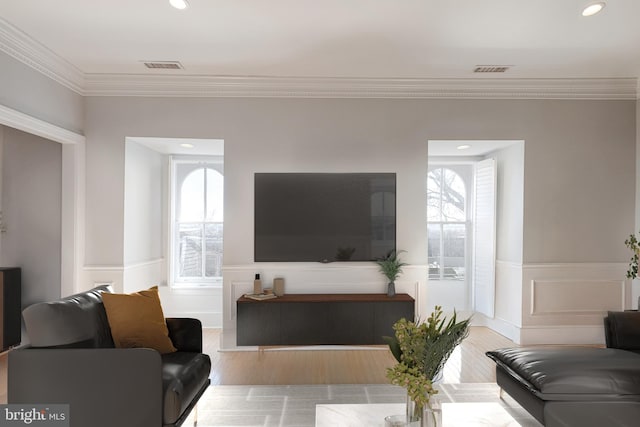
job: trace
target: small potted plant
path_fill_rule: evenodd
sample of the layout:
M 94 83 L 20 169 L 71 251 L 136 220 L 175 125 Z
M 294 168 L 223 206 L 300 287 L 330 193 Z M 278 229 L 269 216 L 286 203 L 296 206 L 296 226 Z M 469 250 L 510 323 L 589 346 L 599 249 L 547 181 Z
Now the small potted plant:
M 400 261 L 399 254 L 406 252 L 402 250 L 398 251 L 394 249 L 387 253 L 385 257 L 376 260 L 382 274 L 388 279 L 387 294 L 390 298 L 395 295 L 395 281 L 402 272 L 402 267 L 406 266 L 407 264 Z

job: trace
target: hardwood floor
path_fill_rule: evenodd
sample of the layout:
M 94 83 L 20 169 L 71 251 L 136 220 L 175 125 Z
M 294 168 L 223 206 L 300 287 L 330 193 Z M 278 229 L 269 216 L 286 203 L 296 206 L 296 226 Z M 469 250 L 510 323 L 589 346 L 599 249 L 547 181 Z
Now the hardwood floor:
M 311 350 L 292 347 L 284 348 L 265 347 L 258 351 L 220 351 L 219 342 L 221 329 L 203 329 L 204 352 L 210 355 L 212 362 L 212 385 L 289 385 L 312 384 L 388 384 L 384 370 L 394 364 L 395 360 L 387 348 L 382 346 L 359 350 Z M 495 382 L 495 372 L 493 363 L 484 355 L 485 351 L 502 347 L 518 346 L 506 338 L 484 327 L 472 327 L 470 334 L 454 352 L 445 366 L 443 374 L 443 383 L 470 383 Z M 0 403 L 7 403 L 7 353 L 0 354 Z
M 243 385 L 346 384 L 388 384 L 385 374 L 386 368 L 396 363 L 386 345 L 363 350 L 306 350 L 293 347 L 266 347 L 258 351 L 219 351 L 219 329 L 204 329 L 204 351 L 209 354 L 212 360 L 212 384 L 223 385 Z M 454 352 L 445 366 L 443 374 L 443 381 L 448 383 L 475 382 L 495 382 L 495 365 L 484 355 L 485 351 L 498 348 L 518 346 L 510 340 L 485 327 L 472 327 L 470 334 Z

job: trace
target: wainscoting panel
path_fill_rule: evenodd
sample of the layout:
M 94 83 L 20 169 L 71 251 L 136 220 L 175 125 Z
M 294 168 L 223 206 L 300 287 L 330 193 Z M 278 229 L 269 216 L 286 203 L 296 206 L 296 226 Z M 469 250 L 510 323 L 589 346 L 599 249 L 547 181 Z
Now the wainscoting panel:
M 611 280 L 532 280 L 531 285 L 531 309 L 530 314 L 534 316 L 583 314 L 600 315 L 607 310 L 624 310 L 626 289 L 624 280 L 615 281 Z
M 520 333 L 520 343 L 524 345 L 533 344 L 595 344 L 599 345 L 604 343 L 603 318 L 608 310 L 623 310 L 629 308 L 631 303 L 631 287 L 625 276 L 627 265 L 623 263 L 583 263 L 581 264 L 531 264 L 523 266 L 522 293 L 522 327 Z
M 77 286 L 72 293 L 79 293 L 90 289 L 101 284 L 107 283 L 111 284 L 115 292 L 123 292 L 123 276 L 124 266 L 102 266 L 85 266 L 80 275 Z

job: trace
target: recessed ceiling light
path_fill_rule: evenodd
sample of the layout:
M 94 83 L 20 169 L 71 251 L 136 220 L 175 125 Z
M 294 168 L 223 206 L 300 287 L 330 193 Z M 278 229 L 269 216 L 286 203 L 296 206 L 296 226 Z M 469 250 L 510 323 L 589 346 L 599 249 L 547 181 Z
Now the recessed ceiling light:
M 180 146 L 184 148 L 194 148 L 194 145 L 189 143 L 181 143 Z
M 465 144 L 457 146 L 457 149 L 460 150 L 465 150 L 471 148 L 471 145 Z
M 169 0 L 169 3 L 175 8 L 181 10 L 186 9 L 188 6 L 188 4 L 187 0 Z
M 606 3 L 604 2 L 596 2 L 598 3 L 593 3 L 585 7 L 582 12 L 582 16 L 589 17 L 587 16 L 592 16 L 596 14 L 602 10 L 605 7 Z

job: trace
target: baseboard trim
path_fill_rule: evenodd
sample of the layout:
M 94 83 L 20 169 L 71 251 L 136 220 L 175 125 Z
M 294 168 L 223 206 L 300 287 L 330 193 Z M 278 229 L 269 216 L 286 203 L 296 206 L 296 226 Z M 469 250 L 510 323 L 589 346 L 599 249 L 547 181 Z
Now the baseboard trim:
M 508 321 L 497 317 L 493 318 L 489 318 L 481 313 L 474 313 L 472 322 L 472 326 L 482 326 L 487 327 L 496 332 L 504 336 L 517 344 L 521 344 L 521 327 L 518 326 Z

